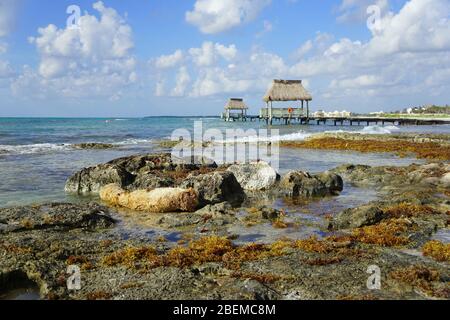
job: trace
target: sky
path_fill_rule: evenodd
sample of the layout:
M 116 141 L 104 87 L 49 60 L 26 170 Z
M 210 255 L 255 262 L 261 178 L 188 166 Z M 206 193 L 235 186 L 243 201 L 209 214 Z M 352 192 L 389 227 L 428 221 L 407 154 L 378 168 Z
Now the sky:
M 450 103 L 450 0 L 187 0 L 93 0 L 0 0 L 0 117 L 115 117 L 219 115 L 229 97 L 243 97 L 250 108 L 250 113 L 257 114 L 264 105 L 262 98 L 273 79 L 300 79 L 313 97 L 312 110 L 367 112 L 398 110 L 412 106 Z

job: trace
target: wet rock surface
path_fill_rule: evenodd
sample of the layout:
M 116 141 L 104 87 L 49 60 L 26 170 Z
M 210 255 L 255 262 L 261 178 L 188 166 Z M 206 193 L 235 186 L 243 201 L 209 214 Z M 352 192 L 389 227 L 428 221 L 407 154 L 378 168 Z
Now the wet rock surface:
M 296 197 L 300 196 L 307 197 L 316 197 L 337 194 L 343 190 L 343 179 L 338 175 L 330 172 L 326 172 L 319 175 L 312 175 L 306 172 L 300 171 L 293 171 L 286 174 L 281 180 L 279 188 L 289 196 Z
M 116 184 L 122 188 L 133 190 L 145 189 L 159 187 L 171 187 L 178 184 L 187 176 L 190 172 L 202 170 L 206 171 L 215 169 L 218 166 L 213 162 L 198 158 L 190 159 L 172 159 L 171 154 L 161 154 L 157 155 L 142 155 L 126 157 L 114 160 L 104 164 L 84 169 L 76 173 L 67 180 L 65 188 L 66 192 L 80 194 L 98 194 L 101 188 L 109 184 Z
M 23 232 L 37 229 L 41 230 L 48 229 L 62 230 L 60 231 L 75 229 L 89 229 L 94 230 L 98 228 L 105 228 L 114 225 L 114 220 L 109 214 L 109 209 L 94 203 L 85 205 L 63 204 L 57 204 L 53 203 L 36 206 L 17 207 L 11 208 L 0 209 L 0 234 Z
M 76 144 L 72 145 L 72 148 L 78 149 L 91 150 L 100 150 L 111 149 L 115 148 L 115 145 L 111 144 L 99 143 L 79 143 L 81 144 Z
M 356 228 L 373 225 L 379 222 L 383 219 L 383 211 L 380 207 L 375 204 L 369 204 L 355 208 L 349 209 L 341 212 L 334 217 L 330 223 L 329 228 L 332 229 L 343 229 Z
M 244 191 L 232 172 L 215 172 L 213 173 L 194 176 L 189 176 L 181 185 L 182 188 L 193 188 L 200 196 L 200 203 L 204 205 L 221 203 L 226 201 L 237 206 L 241 204 L 245 198 L 245 194 Z

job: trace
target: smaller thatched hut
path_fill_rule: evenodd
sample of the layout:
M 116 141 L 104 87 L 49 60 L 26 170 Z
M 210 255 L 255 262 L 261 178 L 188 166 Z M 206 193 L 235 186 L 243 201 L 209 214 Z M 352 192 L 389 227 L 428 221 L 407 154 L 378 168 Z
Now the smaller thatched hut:
M 307 117 L 309 117 L 309 101 L 312 101 L 312 97 L 310 93 L 303 87 L 302 80 L 279 80 L 275 79 L 263 99 L 266 102 L 268 110 L 268 118 L 272 120 L 273 110 L 273 102 L 290 101 L 301 101 L 301 105 L 302 111 L 304 108 L 304 103 L 306 100 L 307 110 Z
M 224 116 L 227 121 L 231 119 L 232 118 L 240 117 L 241 118 L 245 118 L 247 114 L 248 107 L 247 106 L 242 98 L 230 98 L 228 102 L 225 107 L 225 112 Z M 233 112 L 233 111 L 237 111 L 238 112 Z

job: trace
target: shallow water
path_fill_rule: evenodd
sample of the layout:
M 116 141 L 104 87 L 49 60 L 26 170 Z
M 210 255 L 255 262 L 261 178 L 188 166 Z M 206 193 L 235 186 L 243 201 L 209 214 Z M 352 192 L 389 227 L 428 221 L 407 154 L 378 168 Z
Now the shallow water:
M 159 118 L 115 119 L 52 119 L 0 118 L 0 192 L 0 207 L 58 201 L 86 201 L 66 195 L 63 190 L 66 179 L 75 172 L 85 167 L 105 162 L 118 157 L 139 153 L 149 153 L 162 150 L 154 144 L 159 140 L 169 138 L 175 129 L 185 128 L 192 133 L 195 121 L 202 121 L 203 130 L 214 128 L 222 130 L 225 139 L 225 129 L 261 129 L 266 127 L 264 122 L 241 122 L 227 123 L 217 118 L 178 118 L 163 117 Z M 297 169 L 313 172 L 324 171 L 345 163 L 376 165 L 404 165 L 420 161 L 410 158 L 399 158 L 391 154 L 363 154 L 351 152 L 336 151 L 280 149 L 279 173 Z M 327 131 L 346 131 L 370 133 L 390 133 L 409 132 L 432 133 L 450 133 L 450 126 L 403 126 L 398 128 L 391 126 L 382 127 L 372 126 L 368 127 L 348 126 L 273 126 L 279 133 L 271 133 L 276 137 L 292 140 L 301 140 L 312 134 Z M 69 145 L 84 142 L 99 142 L 117 144 L 118 148 L 111 150 L 75 150 Z
M 432 240 L 437 240 L 442 242 L 443 243 L 450 243 L 450 229 L 446 228 L 448 229 L 441 229 L 433 235 Z
M 296 201 L 280 199 L 263 204 L 284 211 L 286 214 L 284 221 L 288 223 L 289 227 L 285 229 L 276 229 L 269 223 L 255 225 L 250 227 L 233 225 L 228 231 L 232 234 L 236 234 L 240 237 L 234 242 L 239 243 L 253 242 L 264 243 L 269 243 L 277 240 L 281 238 L 300 239 L 305 239 L 314 236 L 321 238 L 331 235 L 327 230 L 327 216 L 333 216 L 343 210 L 361 205 L 373 200 L 377 200 L 377 192 L 369 189 L 357 188 L 349 184 L 346 184 L 343 191 L 340 195 L 327 197 L 323 199 L 319 199 L 308 201 Z M 243 217 L 248 214 L 243 210 L 240 215 Z
M 0 300 L 19 300 L 23 301 L 32 300 L 40 300 L 40 296 L 39 289 L 36 287 L 33 286 L 29 287 L 18 288 L 11 290 L 4 294 L 0 294 Z

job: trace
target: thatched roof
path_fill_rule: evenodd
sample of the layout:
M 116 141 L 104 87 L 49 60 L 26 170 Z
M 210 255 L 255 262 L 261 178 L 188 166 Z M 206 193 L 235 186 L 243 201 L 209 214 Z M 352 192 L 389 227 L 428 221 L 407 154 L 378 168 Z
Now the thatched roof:
M 264 102 L 275 101 L 311 101 L 312 97 L 302 85 L 302 80 L 274 80 L 271 87 L 268 91 L 264 97 Z
M 248 108 L 244 102 L 243 99 L 237 98 L 231 98 L 225 107 L 225 109 L 231 110 L 233 109 L 235 110 L 239 110 L 248 109 Z

